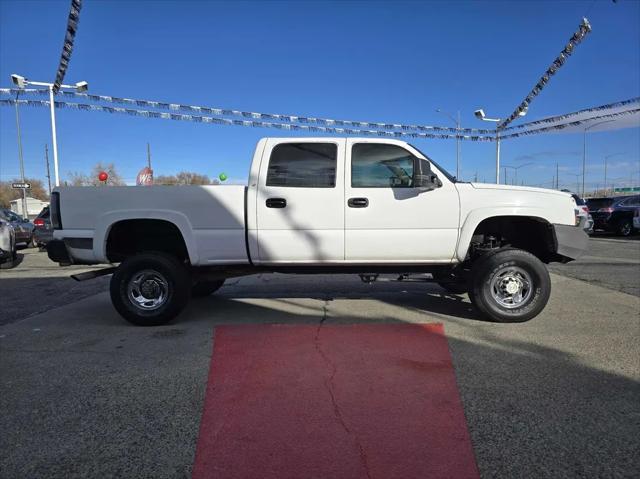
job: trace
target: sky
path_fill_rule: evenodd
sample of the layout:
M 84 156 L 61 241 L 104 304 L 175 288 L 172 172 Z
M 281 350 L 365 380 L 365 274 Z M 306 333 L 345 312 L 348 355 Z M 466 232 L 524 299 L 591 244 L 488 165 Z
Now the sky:
M 537 1 L 311 2 L 104 1 L 84 0 L 74 50 L 64 83 L 88 80 L 90 93 L 204 106 L 339 119 L 453 126 L 453 121 L 435 109 L 461 115 L 462 127 L 488 128 L 493 125 L 476 120 L 472 112 L 482 107 L 489 117 L 509 116 L 563 48 L 586 14 L 594 29 L 532 103 L 526 121 L 640 96 L 640 0 Z M 95 162 L 113 163 L 130 184 L 146 162 L 146 143 L 150 142 L 155 175 L 191 170 L 214 177 L 224 172 L 232 183 L 245 183 L 256 141 L 265 136 L 306 136 L 297 132 L 139 118 L 95 112 L 57 110 L 58 147 L 61 179 L 73 172 L 88 173 Z M 70 1 L 0 1 L 0 87 L 11 87 L 10 75 L 15 72 L 32 80 L 52 82 L 59 62 Z M 583 137 L 581 133 L 537 135 L 502 142 L 501 164 L 518 167 L 518 183 L 550 187 L 559 164 L 560 186 L 575 190 L 582 170 Z M 640 127 L 587 134 L 587 189 L 603 185 L 605 156 L 609 156 L 607 177 L 619 186 L 640 185 Z M 20 111 L 26 176 L 45 179 L 44 146 L 52 144 L 48 109 L 23 107 Z M 461 142 L 461 178 L 492 182 L 495 176 L 495 145 L 491 143 Z M 0 180 L 10 180 L 19 176 L 14 108 L 0 107 Z M 414 145 L 455 174 L 455 140 L 412 140 Z M 508 169 L 509 182 L 514 179 L 514 169 Z

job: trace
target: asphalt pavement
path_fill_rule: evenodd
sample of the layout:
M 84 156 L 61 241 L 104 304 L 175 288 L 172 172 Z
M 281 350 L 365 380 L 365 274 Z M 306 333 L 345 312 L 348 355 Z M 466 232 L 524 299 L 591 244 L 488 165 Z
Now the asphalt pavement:
M 589 242 L 589 250 L 584 256 L 567 264 L 561 264 L 553 263 L 548 267 L 551 272 L 585 281 L 618 291 L 629 293 L 640 297 L 640 234 L 627 238 L 622 238 L 610 235 L 606 235 L 597 233 Z
M 443 323 L 476 459 L 482 477 L 634 477 L 640 469 L 639 447 L 640 387 L 640 300 L 632 271 L 615 274 L 615 268 L 634 260 L 640 241 L 597 238 L 583 264 L 557 266 L 567 273 L 588 281 L 552 274 L 553 292 L 546 310 L 527 324 L 503 325 L 478 320 L 466 296 L 448 295 L 436 285 L 388 282 L 365 285 L 356 277 L 264 275 L 230 280 L 216 295 L 193 302 L 174 324 L 155 328 L 137 328 L 126 323 L 114 312 L 106 292 L 107 279 L 78 283 L 61 277 L 68 272 L 53 266 L 50 272 L 42 273 L 42 254 L 29 249 L 18 269 L 0 271 L 1 325 L 0 330 L 0 432 L 0 476 L 10 478 L 124 477 L 183 478 L 191 475 L 216 326 L 226 324 L 298 324 Z M 590 270 L 607 271 L 612 275 L 598 275 L 599 284 L 585 276 Z M 633 284 L 632 294 L 617 291 Z

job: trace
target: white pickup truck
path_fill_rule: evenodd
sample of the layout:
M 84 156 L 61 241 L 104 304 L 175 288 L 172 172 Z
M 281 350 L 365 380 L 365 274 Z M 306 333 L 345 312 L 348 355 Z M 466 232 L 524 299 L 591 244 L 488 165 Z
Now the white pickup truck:
M 451 294 L 467 293 L 480 314 L 497 322 L 521 322 L 533 318 L 546 306 L 550 293 L 550 279 L 544 263 L 571 261 L 587 249 L 588 239 L 577 216 L 576 202 L 569 194 L 548 189 L 459 182 L 411 144 L 389 139 L 329 138 L 268 138 L 258 141 L 247 186 L 58 187 L 52 195 L 51 212 L 55 240 L 48 244 L 49 258 L 61 264 L 111 264 L 100 273 L 112 275 L 110 290 L 113 306 L 126 320 L 139 325 L 158 325 L 170 321 L 185 307 L 190 297 L 210 294 L 221 287 L 226 278 L 264 272 L 358 274 L 366 281 L 374 281 L 380 273 L 396 273 L 400 280 L 409 278 L 435 281 Z M 75 277 L 81 280 L 98 275 L 94 273 Z

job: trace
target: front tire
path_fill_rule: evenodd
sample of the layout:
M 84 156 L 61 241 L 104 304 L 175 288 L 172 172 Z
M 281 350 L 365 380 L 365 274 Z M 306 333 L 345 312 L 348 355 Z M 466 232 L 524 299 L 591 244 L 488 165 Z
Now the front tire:
M 525 322 L 537 316 L 545 307 L 550 296 L 551 286 L 549 274 L 545 266 L 537 257 L 526 251 L 517 249 L 508 248 L 497 251 L 479 259 L 472 267 L 472 274 L 470 295 L 472 302 L 482 315 L 496 322 L 507 323 Z
M 155 326 L 168 323 L 182 311 L 188 302 L 190 294 L 191 279 L 186 266 L 173 256 L 158 252 L 140 254 L 126 258 L 116 270 L 112 277 L 110 285 L 110 293 L 112 302 L 115 308 L 122 317 L 131 323 L 140 326 Z

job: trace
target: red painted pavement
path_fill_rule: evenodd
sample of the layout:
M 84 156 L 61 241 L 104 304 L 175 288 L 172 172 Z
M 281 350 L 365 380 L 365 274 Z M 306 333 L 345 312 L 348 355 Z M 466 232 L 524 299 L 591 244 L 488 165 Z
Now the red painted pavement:
M 216 328 L 214 349 L 193 472 L 193 479 L 214 478 L 303 478 L 381 478 L 478 478 L 478 473 L 442 324 L 410 325 L 405 324 L 361 325 L 277 325 L 224 326 Z

